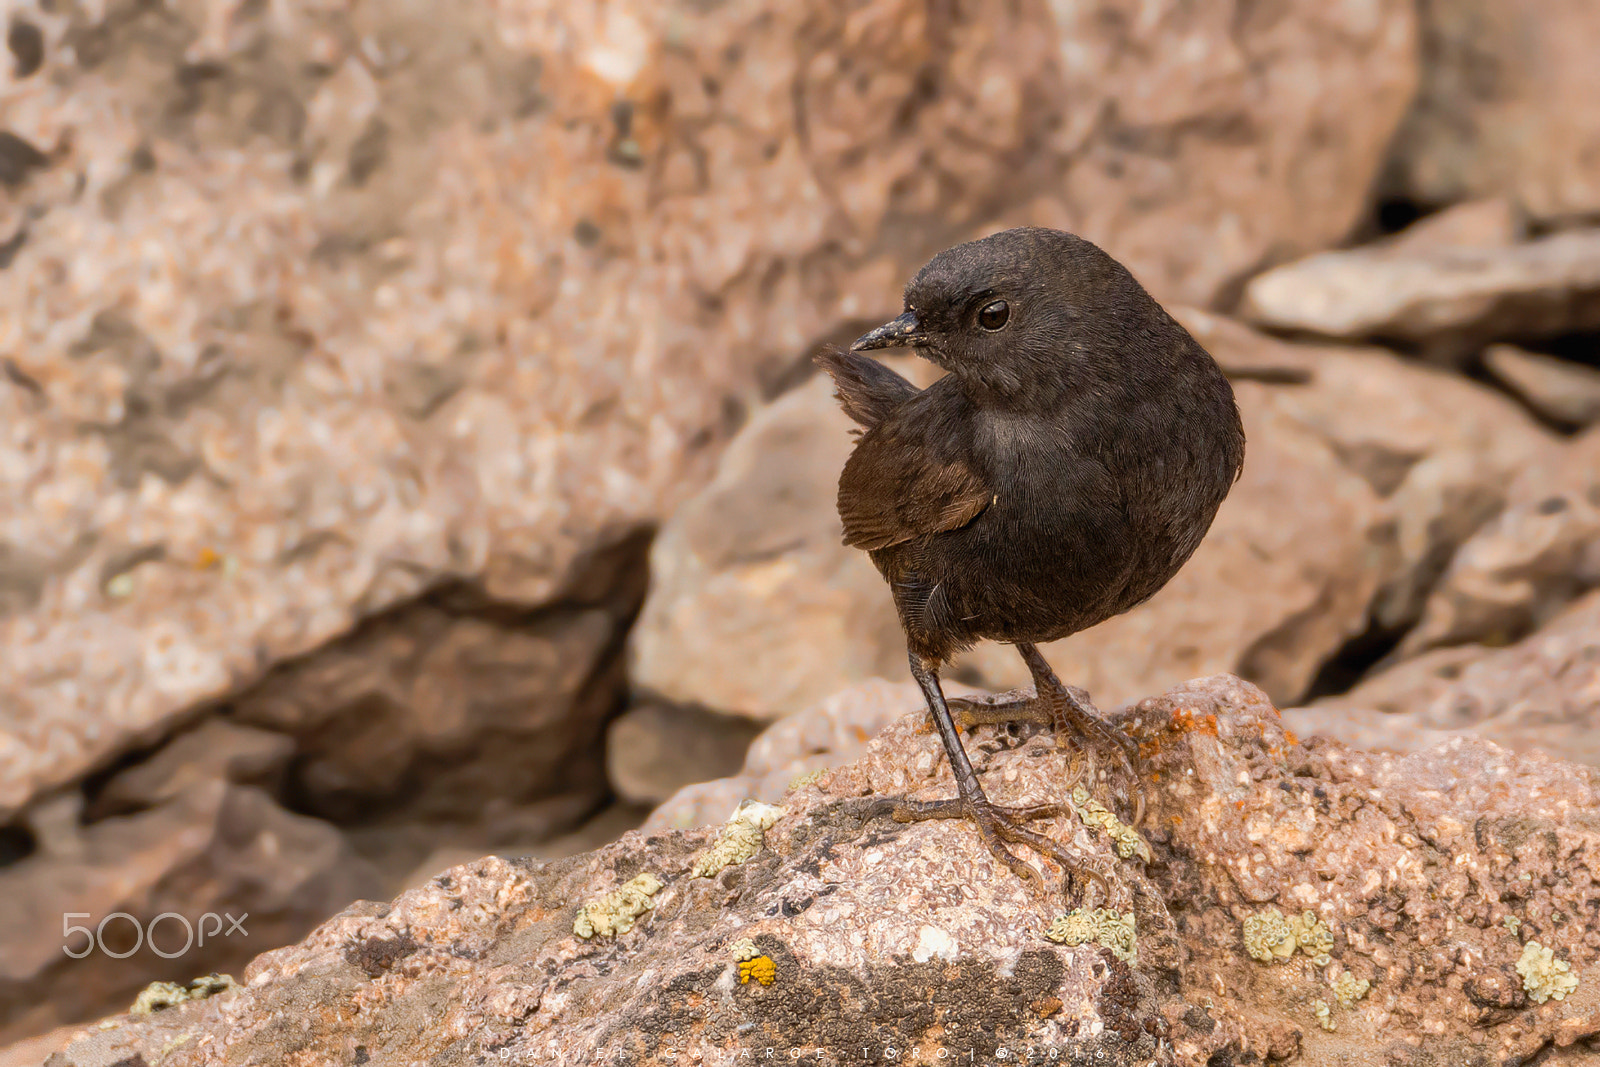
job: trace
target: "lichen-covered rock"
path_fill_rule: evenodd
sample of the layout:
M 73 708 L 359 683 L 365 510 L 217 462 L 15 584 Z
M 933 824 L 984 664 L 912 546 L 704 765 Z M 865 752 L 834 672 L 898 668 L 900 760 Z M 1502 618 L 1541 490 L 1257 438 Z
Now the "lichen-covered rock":
M 1018 879 L 993 859 L 970 827 L 957 822 L 901 824 L 866 817 L 878 795 L 950 796 L 954 781 L 920 709 L 891 725 L 859 760 L 795 789 L 760 851 L 714 878 L 694 877 L 692 867 L 719 829 L 631 834 L 595 852 L 550 864 L 489 859 L 450 870 L 388 905 L 355 905 L 297 945 L 260 956 L 244 975 L 244 989 L 89 1031 L 60 1053 L 78 1067 L 102 1067 L 137 1054 L 170 1067 L 273 1062 L 476 1063 L 478 1058 L 556 1064 L 726 1062 L 799 1048 L 808 1062 L 1009 1060 L 1130 1065 L 1241 1062 L 1520 1064 L 1549 1046 L 1575 1054 L 1600 1034 L 1600 937 L 1587 918 L 1599 904 L 1600 779 L 1590 770 L 1465 739 L 1402 758 L 1295 740 L 1259 690 L 1228 676 L 1195 681 L 1122 713 L 1117 724 L 1138 740 L 1150 778 L 1149 861 L 1118 858 L 1105 837 L 1069 815 L 1035 825 L 1112 873 L 1113 908 L 1048 868 L 1043 886 Z M 1071 757 L 1035 728 L 972 730 L 968 743 L 992 797 L 1009 805 L 1056 800 Z M 628 931 L 584 940 L 572 932 L 580 906 L 644 875 L 662 885 Z M 1302 920 L 1291 956 L 1270 964 L 1250 957 L 1245 922 L 1274 910 Z

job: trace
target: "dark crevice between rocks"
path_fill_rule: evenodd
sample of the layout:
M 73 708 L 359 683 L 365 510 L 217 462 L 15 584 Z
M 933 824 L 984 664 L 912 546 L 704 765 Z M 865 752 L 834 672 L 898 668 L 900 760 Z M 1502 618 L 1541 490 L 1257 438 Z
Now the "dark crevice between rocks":
M 37 851 L 38 843 L 32 831 L 25 825 L 17 823 L 0 826 L 0 870 L 27 858 Z
M 1410 626 L 1388 627 L 1374 619 L 1369 619 L 1366 629 L 1348 640 L 1321 665 L 1298 704 L 1308 704 L 1321 698 L 1343 695 L 1377 670 L 1389 665 L 1387 661 L 1409 630 Z

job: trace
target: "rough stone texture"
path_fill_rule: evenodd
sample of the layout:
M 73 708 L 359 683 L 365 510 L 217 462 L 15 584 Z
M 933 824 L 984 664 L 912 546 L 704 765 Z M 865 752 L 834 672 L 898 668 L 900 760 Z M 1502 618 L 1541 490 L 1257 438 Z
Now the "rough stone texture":
M 0 355 L 0 671 L 9 715 L 0 743 L 0 812 L 8 812 L 169 729 L 172 719 L 443 581 L 471 580 L 498 602 L 533 606 L 561 594 L 580 555 L 662 515 L 704 471 L 720 433 L 761 379 L 775 382 L 815 337 L 891 309 L 900 283 L 936 247 L 1021 218 L 1072 227 L 1110 248 L 1162 294 L 1206 302 L 1261 262 L 1324 247 L 1350 228 L 1416 82 L 1413 11 L 1406 0 L 1343 4 L 1151 6 L 885 0 L 862 5 L 589 5 L 513 0 L 494 5 L 112 0 L 104 5 L 13 4 L 28 26 L 0 75 Z
M 301 661 L 281 665 L 230 704 L 232 719 L 295 737 L 297 753 L 290 787 L 302 810 L 342 822 L 381 811 L 388 820 L 477 817 L 489 801 L 510 805 L 565 793 L 600 778 L 599 753 L 605 718 L 622 697 L 620 664 L 605 652 L 619 640 L 611 615 L 599 608 L 552 609 L 515 621 L 463 614 L 430 602 L 379 618 Z
M 746 751 L 760 729 L 747 719 L 718 715 L 695 709 L 647 702 L 635 706 L 611 722 L 606 732 L 606 774 L 616 793 L 629 802 L 648 805 L 661 802 L 685 785 L 734 774 L 744 762 Z
M 1179 316 L 1233 376 L 1248 436 L 1245 470 L 1197 554 L 1164 591 L 1129 614 L 1045 648 L 1058 672 L 1109 706 L 1207 670 L 1238 670 L 1287 702 L 1302 695 L 1322 664 L 1375 615 L 1387 628 L 1409 625 L 1456 547 L 1498 509 L 1509 477 L 1555 444 L 1515 404 L 1477 385 L 1378 351 L 1287 345 L 1210 314 L 1180 308 Z M 769 719 L 814 705 L 839 683 L 906 675 L 904 643 L 887 590 L 865 554 L 842 546 L 833 503 L 838 472 L 850 446 L 847 424 L 821 380 L 761 411 L 730 446 L 712 484 L 668 520 L 651 551 L 655 583 L 631 640 L 633 682 L 668 698 Z M 1009 646 L 980 645 L 961 661 L 953 676 L 997 688 L 1026 684 L 1028 675 Z
M 1600 229 L 1557 234 L 1506 248 L 1459 246 L 1367 246 L 1320 254 L 1261 273 L 1246 285 L 1240 313 L 1252 323 L 1276 329 L 1344 339 L 1381 339 L 1413 346 L 1440 360 L 1462 359 L 1492 340 L 1545 337 L 1600 328 Z
M 1426 0 L 1420 5 L 1423 76 L 1419 94 L 1394 143 L 1394 156 L 1384 183 L 1385 192 L 1433 205 L 1498 193 L 1510 194 L 1541 220 L 1600 212 L 1600 117 L 1590 103 L 1600 96 L 1600 73 L 1592 59 L 1600 41 L 1600 12 L 1587 0 Z
M 644 831 L 681 830 L 723 821 L 746 798 L 778 804 L 797 779 L 848 763 L 864 754 L 870 740 L 896 719 L 925 705 L 920 689 L 911 681 L 892 682 L 876 677 L 834 693 L 812 707 L 788 715 L 768 726 L 751 744 L 740 772 L 726 778 L 686 785 L 649 814 L 643 825 Z M 958 682 L 945 682 L 944 689 L 948 697 L 975 695 L 980 692 Z
M 1583 428 L 1600 421 L 1600 369 L 1573 361 L 1526 351 L 1514 345 L 1491 345 L 1484 354 L 1484 365 L 1501 383 L 1518 395 L 1534 410 L 1551 422 L 1567 427 Z M 1600 344 L 1596 344 L 1596 355 L 1600 362 Z
M 263 949 L 294 940 L 352 899 L 384 891 L 378 872 L 356 854 L 337 831 L 323 822 L 287 813 L 260 789 L 227 782 L 219 765 L 216 776 L 187 783 L 183 790 L 135 813 L 108 816 L 79 828 L 76 803 L 37 812 L 34 827 L 42 848 L 0 870 L 0 1045 L 63 1023 L 80 1021 L 130 1003 L 142 986 L 154 980 L 186 980 L 200 973 L 236 971 Z M 124 959 L 106 955 L 135 948 L 133 926 L 126 918 L 108 921 L 95 949 L 81 960 L 67 957 L 62 946 L 81 952 L 86 935 L 63 936 L 63 914 L 78 913 L 69 924 L 97 928 L 106 917 L 119 912 L 131 915 L 144 931 L 162 913 L 173 912 L 187 920 L 197 940 L 203 929 L 208 940 L 182 952 L 187 935 L 182 922 L 168 918 L 155 926 L 154 945 L 177 958 L 163 959 L 147 940 Z M 202 921 L 207 912 L 242 919 L 242 934 L 224 919 Z
M 1600 429 L 1592 429 L 1560 450 L 1548 452 L 1520 472 L 1508 489 L 1505 509 L 1462 545 L 1428 600 L 1420 622 L 1403 638 L 1396 655 L 1409 656 L 1431 648 L 1475 642 L 1501 646 L 1536 628 L 1584 590 L 1600 584 Z
M 1405 661 L 1366 680 L 1346 694 L 1285 713 L 1286 722 L 1301 730 L 1325 734 L 1351 744 L 1412 752 L 1452 733 L 1470 733 L 1519 752 L 1539 751 L 1600 768 L 1600 592 L 1592 592 L 1566 608 L 1535 633 L 1510 647 L 1497 649 L 1471 645 L 1435 650 Z
M 1117 861 L 1103 837 L 1066 817 L 1038 827 L 1112 872 L 1118 906 L 1137 917 L 1137 960 L 1129 965 L 1097 945 L 1057 946 L 1040 935 L 1084 887 L 1022 882 L 994 862 L 970 827 L 861 820 L 874 794 L 950 795 L 954 786 L 936 740 L 915 715 L 891 725 L 858 761 L 788 795 L 788 810 L 753 857 L 711 879 L 688 874 L 719 829 L 629 835 L 597 852 L 547 864 L 489 859 L 450 870 L 387 906 L 359 905 L 332 919 L 299 945 L 260 956 L 245 973 L 246 988 L 138 1019 L 121 1018 L 70 1043 L 57 1062 L 103 1067 L 135 1055 L 163 1065 L 366 1062 L 723 1063 L 799 1047 L 809 1063 L 870 1062 L 974 1059 L 1142 1065 L 1260 1062 L 1469 1065 L 1584 1062 L 1600 1032 L 1600 936 L 1585 919 L 1600 902 L 1595 863 L 1600 782 L 1591 770 L 1464 739 L 1404 758 L 1293 740 L 1259 690 L 1224 675 L 1184 685 L 1121 716 L 1158 778 L 1145 831 L 1154 859 Z M 1068 760 L 1045 736 L 983 729 L 972 744 L 992 793 L 1006 803 L 1057 799 Z M 572 934 L 578 909 L 644 872 L 666 884 L 627 934 L 584 941 Z M 1312 961 L 1319 945 L 1275 963 L 1250 958 L 1245 932 L 1276 909 L 1326 931 L 1326 962 Z M 1562 999 L 1530 997 L 1515 967 L 1534 940 L 1570 966 L 1577 988 Z M 738 981 L 739 959 L 753 951 L 771 982 Z

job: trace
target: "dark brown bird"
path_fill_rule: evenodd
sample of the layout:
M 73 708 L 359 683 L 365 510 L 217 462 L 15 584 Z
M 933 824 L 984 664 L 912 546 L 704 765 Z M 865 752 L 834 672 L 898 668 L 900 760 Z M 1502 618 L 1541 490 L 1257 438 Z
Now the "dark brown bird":
M 839 482 L 838 505 L 847 544 L 866 550 L 888 583 L 907 638 L 911 672 L 921 687 L 955 773 L 959 797 L 930 803 L 888 802 L 896 821 L 962 817 L 975 822 L 988 848 L 1020 876 L 1037 877 L 1003 842 L 1024 843 L 1073 872 L 1100 876 L 1021 822 L 1062 812 L 1062 806 L 998 809 L 985 795 L 957 736 L 951 705 L 966 725 L 1027 719 L 1046 722 L 1120 761 L 1139 819 L 1143 806 L 1132 739 L 1102 721 L 1084 694 L 1061 684 L 1035 646 L 1076 633 L 1136 606 L 1159 590 L 1195 552 L 1242 466 L 1245 439 L 1231 388 L 1214 360 L 1121 265 L 1092 243 L 1066 232 L 1021 227 L 949 249 L 923 267 L 905 289 L 903 315 L 856 340 L 848 353 L 830 349 L 817 360 L 833 376 L 841 406 L 862 429 Z M 1034 700 L 993 706 L 944 699 L 938 672 L 956 653 L 983 639 L 1016 644 L 1036 685 Z M 923 391 L 862 352 L 906 346 L 950 372 Z

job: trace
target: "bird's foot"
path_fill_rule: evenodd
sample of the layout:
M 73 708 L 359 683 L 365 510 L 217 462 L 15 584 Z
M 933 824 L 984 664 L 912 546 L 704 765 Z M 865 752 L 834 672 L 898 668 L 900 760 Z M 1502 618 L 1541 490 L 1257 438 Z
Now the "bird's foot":
M 1077 762 L 1065 788 L 1070 791 L 1097 762 L 1096 757 L 1109 750 L 1121 766 L 1119 773 L 1111 776 L 1113 793 L 1134 814 L 1129 824 L 1136 827 L 1143 821 L 1145 802 L 1137 744 L 1128 735 L 1113 727 L 1102 718 L 1084 689 L 1058 683 L 1053 686 L 1047 683 L 1041 694 L 1029 699 L 992 703 L 964 698 L 949 699 L 948 705 L 954 720 L 963 728 L 1019 722 L 1048 724 L 1054 726 L 1058 745 L 1066 747 L 1074 737 L 1081 743 L 1085 758 Z
M 1045 687 L 1035 699 L 1054 726 L 1058 746 L 1069 745 L 1069 734 L 1075 736 L 1085 749 L 1090 762 L 1097 762 L 1096 758 L 1109 751 L 1120 765 L 1120 772 L 1109 776 L 1116 799 L 1127 805 L 1132 814 L 1129 825 L 1137 828 L 1143 820 L 1146 804 L 1137 743 L 1124 732 L 1110 725 L 1099 713 L 1084 689 L 1059 684 Z
M 1066 875 L 1086 877 L 1095 880 L 1107 902 L 1111 899 L 1111 885 L 1106 872 L 1088 861 L 1072 855 L 1061 845 L 1047 836 L 1024 828 L 1020 823 L 1057 816 L 1069 811 L 1065 804 L 1049 804 L 1015 808 L 997 806 L 981 795 L 977 798 L 957 797 L 945 800 L 920 802 L 899 798 L 887 798 L 879 802 L 875 815 L 887 814 L 897 822 L 906 823 L 937 819 L 964 819 L 973 823 L 988 850 L 1018 877 L 1043 886 L 1043 879 L 1039 872 L 1006 847 L 1006 843 L 1025 845 L 1041 856 L 1061 866 Z

